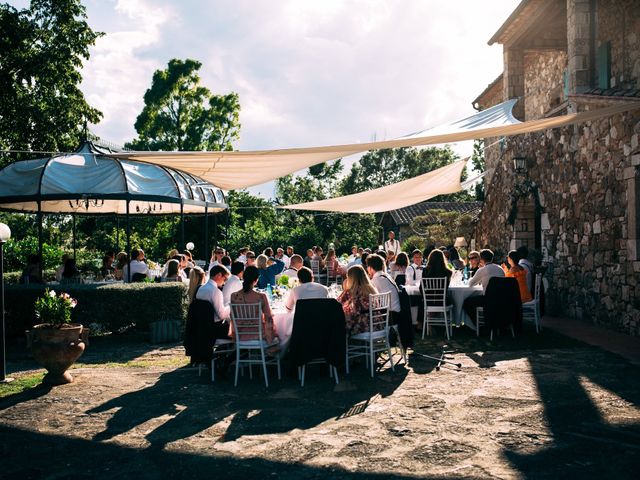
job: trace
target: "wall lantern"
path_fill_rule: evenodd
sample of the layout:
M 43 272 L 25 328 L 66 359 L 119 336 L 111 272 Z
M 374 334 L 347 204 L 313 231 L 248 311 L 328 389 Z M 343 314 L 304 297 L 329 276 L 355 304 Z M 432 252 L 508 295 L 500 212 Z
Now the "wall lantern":
M 515 171 L 516 173 L 521 175 L 527 173 L 527 158 L 522 156 L 518 156 L 513 158 Z

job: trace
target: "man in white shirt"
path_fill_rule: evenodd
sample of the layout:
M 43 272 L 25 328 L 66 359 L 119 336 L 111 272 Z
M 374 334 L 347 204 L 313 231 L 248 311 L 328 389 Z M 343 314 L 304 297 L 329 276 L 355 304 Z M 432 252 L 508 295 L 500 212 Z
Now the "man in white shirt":
M 480 251 L 480 267 L 473 277 L 469 281 L 469 287 L 480 284 L 483 289 L 483 295 L 489 282 L 492 277 L 504 277 L 505 273 L 501 267 L 493 263 L 492 264 L 494 255 L 492 251 L 488 249 L 484 249 Z M 476 296 L 468 297 L 463 304 L 463 309 L 474 323 L 476 319 L 476 309 L 481 306 L 484 307 L 484 295 L 480 296 Z
M 238 261 L 231 264 L 231 275 L 225 283 L 222 291 L 223 295 L 223 301 L 225 306 L 230 305 L 230 300 L 231 294 L 238 291 L 242 289 L 243 285 L 242 278 L 243 280 L 244 267 L 244 263 Z
M 278 247 L 276 252 L 276 258 L 280 260 L 284 263 L 286 269 L 287 268 L 288 268 L 290 264 L 290 257 L 286 255 L 285 256 L 284 249 L 280 247 Z
M 385 262 L 378 254 L 368 255 L 366 259 L 367 271 L 373 285 L 379 293 L 390 293 L 390 311 L 392 312 L 399 313 L 401 309 L 400 301 L 397 287 L 394 281 L 385 272 Z
M 147 277 L 149 276 L 149 269 L 147 265 L 144 261 L 145 257 L 144 251 L 141 249 L 133 249 L 131 252 L 131 260 L 129 264 L 124 266 L 123 271 L 123 280 L 127 283 L 135 281 L 133 276 L 137 274 L 143 275 Z M 130 270 L 130 276 L 128 275 Z
M 407 268 L 405 272 L 406 282 L 405 280 L 405 285 L 419 285 L 421 281 L 422 273 L 422 253 L 419 249 L 415 249 L 412 253 L 412 263 Z
M 280 275 L 276 275 L 276 280 L 277 279 L 284 275 L 288 276 L 290 279 L 297 278 L 298 272 L 303 266 L 303 260 L 300 255 L 294 254 L 290 259 L 290 263 L 289 268 L 285 269 Z
M 254 266 L 256 262 L 256 254 L 252 251 L 247 251 L 245 257 L 246 258 L 245 267 L 252 266 Z
M 392 251 L 396 257 L 401 250 L 400 243 L 395 238 L 395 232 L 393 231 L 389 231 L 388 233 L 388 237 L 389 239 L 385 242 L 384 243 L 384 250 L 385 252 Z
M 351 263 L 351 262 L 355 261 L 358 257 L 358 250 L 357 246 L 353 245 L 351 249 L 351 255 L 347 258 L 347 262 Z
M 200 287 L 196 294 L 196 299 L 208 301 L 214 306 L 214 320 L 216 327 L 216 331 L 225 329 L 221 324 L 230 318 L 230 307 L 224 304 L 224 300 L 223 293 L 220 289 L 224 284 L 229 276 L 229 272 L 223 265 L 218 265 L 211 268 L 209 275 L 209 281 Z M 228 322 L 226 327 L 228 332 Z
M 239 255 L 237 259 L 235 260 L 244 263 L 247 261 L 246 254 L 249 250 L 249 247 L 243 247 L 243 248 L 239 250 Z
M 290 311 L 294 310 L 297 300 L 303 299 L 324 298 L 328 298 L 328 290 L 326 286 L 313 282 L 313 273 L 308 267 L 301 267 L 297 273 L 300 285 L 290 291 L 285 301 L 285 307 Z

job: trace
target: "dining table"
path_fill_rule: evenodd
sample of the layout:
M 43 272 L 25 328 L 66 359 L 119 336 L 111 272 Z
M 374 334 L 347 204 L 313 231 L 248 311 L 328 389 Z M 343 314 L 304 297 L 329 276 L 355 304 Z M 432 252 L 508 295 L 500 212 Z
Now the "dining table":
M 482 295 L 483 290 L 481 285 L 469 286 L 467 282 L 457 279 L 453 279 L 448 288 L 449 297 L 453 305 L 453 310 L 452 325 L 461 326 L 465 326 L 475 331 L 476 328 L 474 319 L 472 319 L 466 314 L 462 308 L 465 300 L 471 296 Z M 409 295 L 414 295 L 421 296 L 420 285 L 406 285 L 405 289 Z M 412 307 L 412 315 L 417 317 L 418 307 Z M 414 323 L 420 323 L 417 318 L 414 318 Z

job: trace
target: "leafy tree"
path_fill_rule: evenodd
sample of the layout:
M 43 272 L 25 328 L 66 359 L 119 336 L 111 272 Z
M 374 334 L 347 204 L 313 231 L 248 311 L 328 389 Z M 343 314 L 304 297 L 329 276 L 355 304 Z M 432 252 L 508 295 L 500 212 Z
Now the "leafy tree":
M 102 33 L 93 31 L 87 23 L 85 7 L 77 0 L 32 0 L 29 9 L 18 10 L 7 4 L 0 4 L 0 149 L 46 151 L 70 151 L 78 146 L 85 122 L 97 123 L 103 115 L 89 105 L 79 87 L 82 80 L 80 71 L 84 60 L 89 59 L 89 48 Z M 11 160 L 8 156 L 0 157 L 0 164 Z M 22 155 L 14 158 L 27 158 Z
M 223 95 L 214 95 L 205 87 L 200 85 L 200 79 L 198 72 L 202 64 L 197 61 L 189 59 L 185 60 L 171 59 L 166 70 L 158 70 L 154 73 L 151 86 L 144 95 L 145 106 L 136 121 L 135 126 L 138 137 L 126 146 L 138 150 L 162 150 L 166 151 L 179 150 L 232 150 L 232 141 L 238 139 L 240 126 L 239 119 L 240 104 L 238 95 L 234 93 Z
M 433 209 L 426 215 L 417 217 L 412 221 L 411 228 L 415 232 L 416 237 L 424 239 L 424 244 L 443 245 L 452 245 L 456 237 L 463 236 L 468 239 L 473 236 L 475 218 L 467 213 L 454 212 L 437 209 Z M 416 240 L 412 235 L 411 240 L 416 242 Z
M 473 151 L 471 159 L 474 174 L 481 174 L 486 170 L 484 151 L 484 139 L 479 139 L 474 140 Z M 484 201 L 485 192 L 484 189 L 484 181 L 481 181 L 475 185 L 475 199 L 479 201 Z

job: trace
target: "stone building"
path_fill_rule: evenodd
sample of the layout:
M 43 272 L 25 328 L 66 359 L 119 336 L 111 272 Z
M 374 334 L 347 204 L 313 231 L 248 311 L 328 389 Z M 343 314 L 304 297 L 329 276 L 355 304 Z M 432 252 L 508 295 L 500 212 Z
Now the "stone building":
M 549 313 L 585 319 L 633 335 L 640 334 L 640 0 L 523 0 L 488 43 L 503 45 L 504 71 L 474 102 L 474 108 L 483 109 L 512 98 L 520 98 L 515 113 L 520 120 L 529 120 L 604 107 L 619 102 L 638 102 L 639 109 L 588 123 L 506 138 L 485 139 L 485 157 L 488 173 L 485 177 L 486 198 L 476 229 L 476 242 L 505 251 L 525 243 L 536 251 L 546 267 L 547 305 Z

